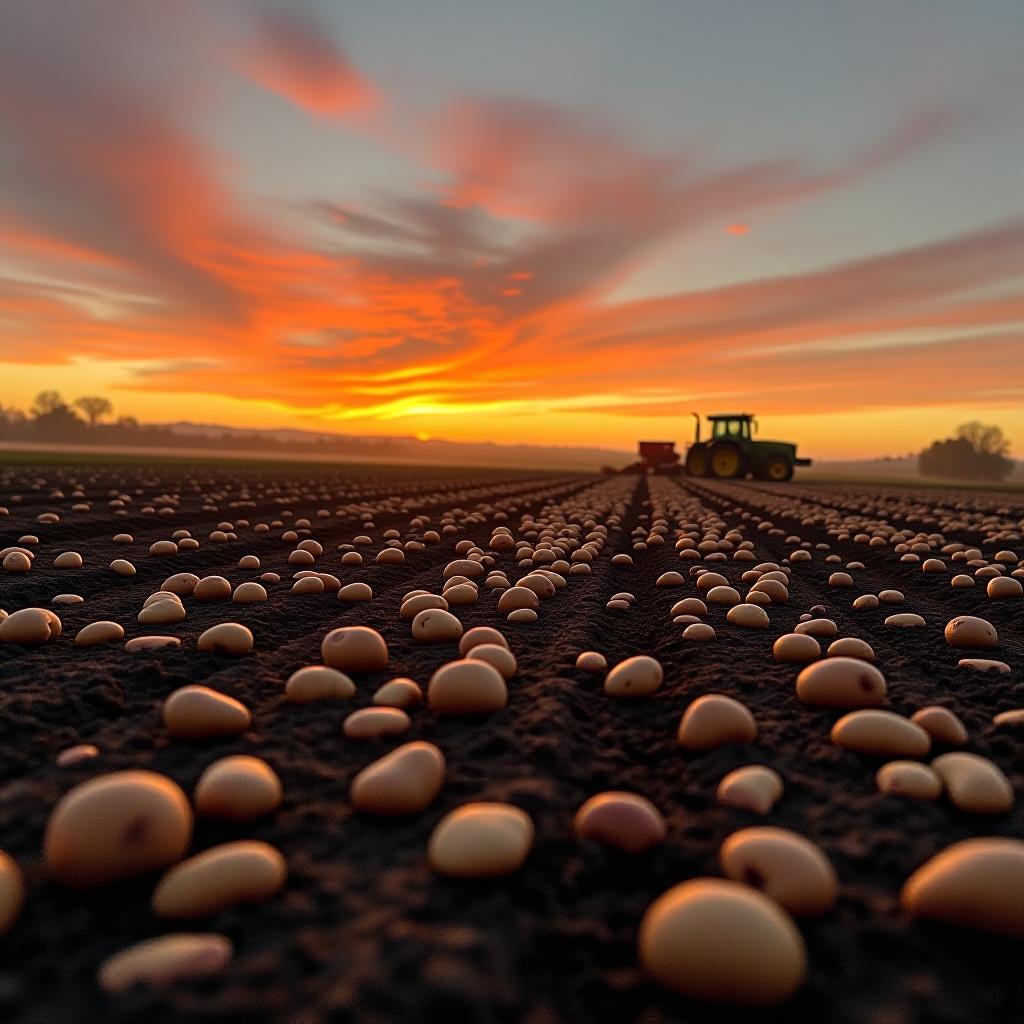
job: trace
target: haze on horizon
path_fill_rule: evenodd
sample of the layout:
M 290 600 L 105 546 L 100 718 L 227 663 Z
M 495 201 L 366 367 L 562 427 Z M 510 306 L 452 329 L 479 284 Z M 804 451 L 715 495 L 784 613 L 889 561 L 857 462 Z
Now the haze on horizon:
M 896 0 L 744 2 L 481 2 L 183 0 L 7 0 L 0 37 L 0 404 L 28 407 L 39 390 L 107 394 L 119 413 L 143 419 L 519 443 L 632 448 L 639 437 L 689 438 L 690 414 L 743 408 L 759 415 L 765 436 L 794 438 L 814 458 L 861 457 L 916 450 L 968 419 L 999 423 L 1024 454 L 1024 80 L 1024 3 Z

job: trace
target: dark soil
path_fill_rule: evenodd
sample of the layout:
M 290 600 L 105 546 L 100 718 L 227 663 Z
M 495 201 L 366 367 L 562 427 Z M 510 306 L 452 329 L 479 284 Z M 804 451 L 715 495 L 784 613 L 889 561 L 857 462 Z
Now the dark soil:
M 512 505 L 507 525 L 516 533 L 519 515 L 591 488 L 599 479 L 438 470 L 229 469 L 20 467 L 0 472 L 0 548 L 37 533 L 37 567 L 24 576 L 0 572 L 0 606 L 9 612 L 72 591 L 86 602 L 55 609 L 65 625 L 61 639 L 37 649 L 0 645 L 0 845 L 25 868 L 31 890 L 23 917 L 0 942 L 0 1019 L 7 1022 L 266 1021 L 616 1022 L 809 1021 L 848 1024 L 986 1024 L 1024 1020 L 1024 944 L 909 920 L 897 896 L 907 877 L 936 851 L 971 835 L 1024 836 L 1024 732 L 992 727 L 994 713 L 1024 705 L 1024 601 L 988 602 L 982 586 L 954 592 L 947 574 L 927 575 L 886 549 L 843 541 L 780 513 L 780 502 L 802 500 L 928 532 L 957 501 L 1015 522 L 1024 518 L 1022 496 L 828 486 L 680 483 L 731 527 L 745 524 L 759 559 L 781 561 L 796 545 L 751 526 L 744 510 L 865 565 L 853 590 L 828 589 L 824 551 L 794 570 L 789 604 L 769 609 L 773 628 L 760 633 L 727 626 L 724 607 L 710 610 L 718 641 L 693 646 L 682 641 L 668 610 L 695 587 L 654 588 L 660 572 L 689 569 L 669 543 L 637 554 L 633 568 L 612 569 L 610 554 L 631 549 L 630 531 L 650 513 L 647 481 L 620 477 L 628 509 L 590 577 L 573 577 L 530 626 L 501 623 L 492 592 L 457 612 L 464 624 L 502 627 L 519 662 L 507 709 L 482 721 L 445 720 L 418 708 L 408 739 L 427 738 L 445 751 L 449 779 L 437 804 L 411 821 L 385 822 L 354 813 L 347 796 L 352 776 L 400 740 L 356 744 L 342 737 L 341 721 L 395 674 L 426 684 L 433 669 L 455 656 L 453 645 L 417 646 L 398 614 L 401 595 L 415 587 L 436 590 L 459 539 L 487 546 L 494 504 Z M 167 774 L 190 793 L 206 764 L 243 751 L 267 759 L 284 782 L 281 810 L 255 825 L 198 822 L 194 849 L 237 838 L 260 838 L 280 848 L 290 867 L 287 889 L 265 905 L 232 910 L 184 929 L 222 932 L 236 944 L 235 959 L 223 975 L 162 990 L 106 997 L 94 984 L 100 962 L 133 942 L 176 929 L 149 912 L 150 878 L 83 896 L 47 882 L 41 867 L 41 842 L 49 811 L 71 786 L 110 770 L 143 767 Z M 764 822 L 792 828 L 819 844 L 833 861 L 842 886 L 836 911 L 800 925 L 810 950 L 810 979 L 790 1004 L 778 1010 L 732 1014 L 679 999 L 646 980 L 636 960 L 636 928 L 648 904 L 677 881 L 718 873 L 717 850 L 733 830 Z M 841 750 L 828 739 L 838 713 L 803 707 L 792 694 L 796 668 L 771 661 L 772 641 L 820 603 L 841 631 L 873 644 L 897 713 L 936 703 L 955 709 L 970 731 L 969 749 L 994 759 L 1012 779 L 1019 801 L 1010 815 L 985 819 L 877 793 L 872 778 L 879 764 Z M 437 878 L 426 865 L 430 830 L 447 811 L 469 800 L 512 801 L 533 816 L 538 838 L 524 870 L 504 880 L 468 883 Z M 296 668 L 318 661 L 321 639 L 333 627 L 359 623 L 380 629 L 390 645 L 390 671 L 361 679 L 353 702 L 296 706 L 283 703 L 283 683 Z M 372 584 L 376 599 L 367 606 L 290 594 L 289 543 L 242 528 L 237 543 L 206 542 L 220 521 L 270 522 L 286 509 L 307 518 L 326 550 L 315 568 Z M 234 585 L 259 574 L 236 568 L 247 552 L 284 577 L 264 605 L 187 604 L 189 618 L 177 627 L 143 627 L 135 620 L 145 598 L 175 571 L 225 575 Z M 670 839 L 646 855 L 626 856 L 572 838 L 571 818 L 584 799 L 609 787 L 643 793 L 665 813 Z M 160 701 L 187 682 L 209 685 L 241 700 L 254 711 L 254 731 L 226 743 L 171 742 L 160 725 Z M 455 508 L 486 515 L 397 567 L 341 568 L 335 546 L 371 531 L 376 552 L 388 527 L 410 537 L 409 518 Z M 746 702 L 759 722 L 758 742 L 690 756 L 674 743 L 678 719 L 695 696 L 726 693 Z M 600 649 L 610 661 L 650 652 L 665 665 L 666 684 L 651 700 L 613 701 L 573 664 L 582 649 Z M 785 795 L 768 819 L 719 806 L 713 794 L 727 771 L 750 762 L 772 765 L 786 781 Z M 167 632 L 182 637 L 182 648 L 127 654 L 120 644 L 84 649 L 72 643 L 78 628 L 99 618 L 120 621 L 130 636 Z M 954 651 L 943 643 L 942 626 L 957 613 L 980 614 L 996 624 L 1002 642 L 995 652 Z M 256 636 L 256 652 L 241 659 L 199 654 L 195 637 L 223 618 L 246 623 Z M 148 545 L 183 527 L 203 542 L 199 551 L 149 558 Z M 853 612 L 852 597 L 889 586 L 907 594 L 906 607 Z M 338 506 L 402 497 L 366 531 L 359 515 L 332 515 Z M 959 670 L 958 657 L 974 654 L 1008 662 L 1009 676 Z M 102 754 L 73 768 L 55 766 L 59 751 L 88 741 Z M 166 492 L 182 498 L 173 518 L 140 513 L 148 499 Z M 71 513 L 73 499 L 48 497 L 55 486 L 70 496 L 75 478 L 86 487 L 94 511 Z M 896 609 L 922 613 L 926 627 L 896 631 L 881 624 Z M 136 495 L 131 514 L 119 518 L 107 504 L 110 489 Z M 53 570 L 53 557 L 72 548 L 87 559 L 81 571 Z M 620 589 L 637 595 L 632 611 L 609 612 L 604 603 Z M 106 568 L 116 556 L 133 559 L 139 575 L 122 580 Z M 748 564 L 730 561 L 714 567 L 735 583 Z M 513 581 L 525 573 L 505 554 L 498 560 Z M 967 528 L 945 538 L 980 543 L 982 534 Z M 60 525 L 36 524 L 37 514 L 59 511 Z M 122 529 L 137 538 L 131 548 L 111 542 Z M 927 508 L 906 518 L 906 500 Z

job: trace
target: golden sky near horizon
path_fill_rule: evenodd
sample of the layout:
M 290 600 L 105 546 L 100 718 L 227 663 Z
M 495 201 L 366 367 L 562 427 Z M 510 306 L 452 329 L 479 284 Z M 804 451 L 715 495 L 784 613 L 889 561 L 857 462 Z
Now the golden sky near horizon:
M 38 390 L 107 395 L 118 413 L 146 420 L 632 449 L 639 438 L 689 439 L 692 410 L 756 412 L 764 436 L 793 440 L 816 459 L 905 454 L 973 419 L 1001 424 L 1018 455 L 1024 453 L 1024 210 L 1017 175 L 1024 160 L 1024 113 L 1003 99 L 1022 83 L 1013 39 L 1024 17 L 992 11 L 969 18 L 960 4 L 935 2 L 926 36 L 912 8 L 869 0 L 857 12 L 796 24 L 785 40 L 765 37 L 767 12 L 709 14 L 703 4 L 656 5 L 635 24 L 611 6 L 511 13 L 489 2 L 462 16 L 397 0 L 345 12 L 318 0 L 288 5 L 232 0 L 222 5 L 14 0 L 0 40 L 0 405 L 27 408 Z

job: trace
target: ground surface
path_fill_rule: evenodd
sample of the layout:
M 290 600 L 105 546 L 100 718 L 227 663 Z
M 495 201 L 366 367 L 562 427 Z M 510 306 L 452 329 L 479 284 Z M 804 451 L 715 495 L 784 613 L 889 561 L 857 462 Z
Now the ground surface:
M 948 572 L 926 575 L 892 550 L 829 535 L 825 517 L 838 514 L 984 547 L 986 559 L 1004 547 L 1024 555 L 1022 495 L 816 485 L 740 484 L 434 470 L 19 466 L 0 471 L 0 548 L 37 534 L 35 567 L 24 576 L 0 572 L 0 607 L 48 606 L 56 593 L 80 593 L 85 603 L 58 608 L 65 634 L 39 649 L 0 645 L 0 845 L 24 866 L 31 890 L 24 915 L 0 944 L 0 1019 L 7 1021 L 420 1021 L 719 1021 L 733 1017 L 677 998 L 647 981 L 636 964 L 636 926 L 651 900 L 682 879 L 719 873 L 716 851 L 731 831 L 760 822 L 788 826 L 817 842 L 834 862 L 842 887 L 836 911 L 801 925 L 810 953 L 810 979 L 789 1006 L 736 1019 L 884 1024 L 1011 1021 L 1024 1018 L 1021 944 L 910 920 L 899 910 L 898 891 L 914 869 L 950 842 L 973 835 L 1024 835 L 1024 736 L 991 724 L 996 712 L 1024 705 L 1024 602 L 987 600 L 984 585 L 952 591 Z M 224 975 L 162 992 L 139 990 L 115 999 L 98 992 L 93 978 L 102 959 L 140 939 L 174 930 L 148 910 L 152 878 L 82 897 L 45 881 L 40 843 L 51 806 L 73 785 L 111 770 L 143 766 L 171 776 L 190 794 L 203 767 L 219 757 L 244 751 L 267 759 L 284 781 L 285 803 L 271 818 L 245 826 L 198 822 L 193 849 L 236 838 L 263 838 L 283 851 L 291 873 L 284 893 L 263 906 L 232 910 L 193 927 L 224 933 L 236 944 L 236 957 Z M 426 683 L 435 667 L 456 656 L 453 645 L 418 646 L 398 614 L 401 596 L 412 588 L 440 591 L 442 569 L 465 538 L 487 548 L 497 508 L 518 540 L 521 516 L 554 503 L 579 523 L 622 515 L 589 576 L 572 576 L 531 626 L 502 623 L 493 590 L 457 612 L 464 624 L 502 627 L 519 662 L 507 709 L 482 721 L 445 720 L 419 708 L 407 738 L 438 743 L 448 759 L 448 781 L 436 805 L 409 821 L 383 823 L 352 811 L 347 787 L 358 770 L 402 741 L 350 742 L 340 733 L 342 719 L 395 674 Z M 876 793 L 873 762 L 835 747 L 827 735 L 839 713 L 804 707 L 793 696 L 796 668 L 772 662 L 771 643 L 819 603 L 844 634 L 870 641 L 889 682 L 891 709 L 905 714 L 935 702 L 954 708 L 970 730 L 968 749 L 994 759 L 1012 779 L 1019 802 L 1009 815 L 984 819 Z M 813 560 L 794 566 L 789 603 L 768 608 L 773 628 L 759 633 L 726 625 L 724 607 L 709 610 L 717 641 L 690 645 L 668 615 L 674 602 L 697 591 L 674 547 L 675 530 L 715 515 L 753 541 L 756 559 L 780 562 L 805 542 Z M 504 881 L 464 883 L 434 877 L 424 860 L 427 838 L 442 814 L 469 800 L 507 800 L 528 811 L 538 831 L 525 869 Z M 294 707 L 281 697 L 288 674 L 316 661 L 326 631 L 345 624 L 373 625 L 390 643 L 390 671 L 362 678 L 353 701 Z M 571 817 L 585 798 L 611 787 L 649 796 L 669 821 L 668 842 L 637 858 L 574 840 Z M 194 604 L 178 627 L 143 627 L 135 619 L 144 599 L 175 571 L 225 575 L 234 585 L 260 575 L 236 566 L 250 552 L 283 577 L 264 605 Z M 254 730 L 237 740 L 210 743 L 171 742 L 160 724 L 159 703 L 174 687 L 203 682 L 241 700 L 254 711 Z M 373 586 L 373 604 L 341 605 L 333 595 L 293 597 L 281 527 L 257 536 L 251 526 L 280 519 L 307 517 L 326 550 L 315 568 Z M 759 721 L 758 742 L 691 756 L 674 743 L 679 717 L 695 696 L 726 693 L 744 701 Z M 367 532 L 377 552 L 389 527 L 416 538 L 411 517 L 452 512 L 458 531 L 409 556 L 405 567 L 341 567 L 336 546 Z M 665 686 L 650 700 L 614 702 L 573 661 L 586 648 L 602 651 L 611 663 L 635 653 L 652 653 L 666 666 Z M 957 613 L 983 615 L 997 626 L 1009 676 L 966 672 L 942 640 L 942 626 Z M 767 819 L 716 805 L 715 788 L 727 771 L 750 762 L 772 765 L 785 779 L 785 796 Z M 183 647 L 128 655 L 121 645 L 76 649 L 74 633 L 99 618 L 117 620 L 131 636 L 172 632 Z M 201 653 L 194 646 L 201 630 L 224 619 L 246 623 L 256 636 L 256 652 L 238 659 Z M 828 589 L 828 553 L 865 562 L 852 589 Z M 200 550 L 151 558 L 148 545 L 183 527 L 201 541 Z M 907 605 L 854 613 L 853 596 L 891 587 L 904 591 Z M 659 507 L 669 524 L 668 543 L 633 552 L 634 528 L 642 541 Z M 101 756 L 74 768 L 54 764 L 59 751 L 87 741 Z M 895 609 L 919 612 L 927 626 L 895 631 L 882 622 Z M 84 569 L 56 571 L 52 558 L 65 549 L 83 553 Z M 173 517 L 142 513 L 156 496 L 178 494 Z M 753 564 L 730 557 L 713 567 L 735 583 Z M 124 580 L 106 568 L 114 557 L 132 558 L 139 574 Z M 619 590 L 637 596 L 632 611 L 607 611 L 606 601 Z M 241 519 L 236 542 L 210 543 L 210 531 Z M 654 588 L 658 575 L 673 568 L 688 577 L 683 587 Z M 527 572 L 507 553 L 494 556 L 513 582 Z M 109 492 L 132 496 L 128 515 L 114 516 Z M 633 567 L 612 567 L 615 552 L 632 552 Z M 113 544 L 119 530 L 134 534 L 134 546 Z M 60 513 L 56 526 L 35 522 L 47 510 Z M 375 509 L 370 530 L 354 505 Z

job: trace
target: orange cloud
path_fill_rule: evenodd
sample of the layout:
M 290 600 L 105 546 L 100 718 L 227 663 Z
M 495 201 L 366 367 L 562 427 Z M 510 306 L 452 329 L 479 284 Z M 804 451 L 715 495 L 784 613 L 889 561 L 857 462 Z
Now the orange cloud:
M 329 30 L 308 14 L 282 8 L 275 11 L 256 9 L 257 41 L 238 59 L 238 66 L 250 79 L 269 91 L 282 97 L 311 114 L 323 117 L 336 117 L 374 108 L 379 102 L 377 90 L 356 68 L 339 43 L 331 40 Z

